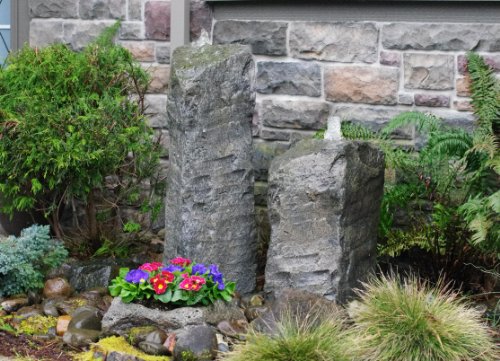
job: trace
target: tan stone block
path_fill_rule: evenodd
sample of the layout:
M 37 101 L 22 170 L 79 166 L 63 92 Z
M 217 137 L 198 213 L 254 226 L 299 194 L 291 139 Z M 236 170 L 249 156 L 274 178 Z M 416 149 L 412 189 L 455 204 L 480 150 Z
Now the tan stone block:
M 145 68 L 151 77 L 150 83 L 148 89 L 148 93 L 163 93 L 167 90 L 170 78 L 170 65 L 152 65 L 150 66 L 146 66 Z
M 325 92 L 327 100 L 338 102 L 346 102 L 376 104 L 386 104 L 391 105 L 397 103 L 399 82 L 399 73 L 397 69 L 393 68 L 383 68 L 363 66 L 340 66 L 325 68 Z
M 136 60 L 146 62 L 151 62 L 155 60 L 155 47 L 154 43 L 148 42 L 122 42 L 121 45 L 130 51 L 132 55 Z
M 470 112 L 473 111 L 473 107 L 470 101 L 465 99 L 463 100 L 455 100 L 453 104 L 455 109 L 456 109 L 459 111 L 466 111 Z
M 470 90 L 471 81 L 469 76 L 468 75 L 462 78 L 458 78 L 456 81 L 456 92 L 457 96 L 466 97 L 467 97 L 471 95 L 469 88 Z

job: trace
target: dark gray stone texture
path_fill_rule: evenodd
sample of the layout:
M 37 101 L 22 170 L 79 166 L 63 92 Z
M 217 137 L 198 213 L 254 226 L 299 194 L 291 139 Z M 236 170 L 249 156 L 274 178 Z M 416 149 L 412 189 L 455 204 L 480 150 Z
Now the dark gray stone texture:
M 374 23 L 358 22 L 336 22 L 332 23 L 322 22 L 293 22 L 291 26 L 290 35 L 290 49 L 291 55 L 297 58 L 343 62 L 356 62 L 373 63 L 377 61 L 378 38 L 378 30 Z
M 283 22 L 242 21 L 228 20 L 215 22 L 213 38 L 215 44 L 228 44 L 237 43 L 251 46 L 253 54 L 266 55 L 286 55 L 286 41 L 287 23 Z
M 78 18 L 78 6 L 79 0 L 29 0 L 30 16 L 32 18 Z
M 270 127 L 315 130 L 325 128 L 330 110 L 329 104 L 325 102 L 303 101 L 263 100 L 258 106 L 259 118 L 263 125 Z
M 394 23 L 383 26 L 382 31 L 382 44 L 386 49 L 409 50 L 428 50 L 451 51 L 466 51 L 470 50 L 481 51 L 500 51 L 500 24 L 467 24 L 463 23 L 459 24 L 413 23 Z
M 124 19 L 126 14 L 126 0 L 80 0 L 79 14 L 80 18 L 85 19 Z
M 263 94 L 276 94 L 301 95 L 317 97 L 321 96 L 321 68 L 318 64 L 310 63 L 286 62 L 258 62 L 257 66 L 256 91 Z
M 255 288 L 256 236 L 254 214 L 252 150 L 252 137 L 251 124 L 255 101 L 251 83 L 252 79 L 253 61 L 247 47 L 239 45 L 208 45 L 200 48 L 184 47 L 176 49 L 172 58 L 171 85 L 167 105 L 168 128 L 170 137 L 170 152 L 169 185 L 167 194 L 165 258 L 170 259 L 177 256 L 188 257 L 198 262 L 218 264 L 226 279 L 236 281 L 239 292 L 250 292 Z
M 384 178 L 384 158 L 382 152 L 368 143 L 309 139 L 299 142 L 286 153 L 274 159 L 270 167 L 268 201 L 270 220 L 272 229 L 266 269 L 265 291 L 278 292 L 286 288 L 300 289 L 343 302 L 352 295 L 352 289 L 374 269 L 376 254 L 377 231 Z

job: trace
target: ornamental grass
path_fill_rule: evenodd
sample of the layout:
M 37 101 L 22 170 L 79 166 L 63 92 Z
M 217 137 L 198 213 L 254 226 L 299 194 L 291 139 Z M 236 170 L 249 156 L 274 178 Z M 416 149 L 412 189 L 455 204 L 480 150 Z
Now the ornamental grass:
M 349 314 L 354 322 L 350 337 L 350 343 L 355 354 L 354 360 L 375 361 L 439 361 L 496 360 L 500 359 L 498 351 L 479 312 L 466 303 L 464 299 L 441 283 L 432 289 L 427 283 L 413 276 L 401 281 L 394 276 L 383 276 L 364 285 L 364 290 L 357 292 L 361 300 L 352 302 L 349 306 Z
M 344 319 L 338 311 L 333 310 L 327 311 L 323 308 L 313 308 L 304 316 L 300 317 L 291 312 L 284 312 L 277 322 L 274 334 L 270 335 L 257 332 L 254 328 L 249 331 L 247 343 L 236 345 L 234 350 L 222 358 L 225 361 L 349 361 L 344 340 Z

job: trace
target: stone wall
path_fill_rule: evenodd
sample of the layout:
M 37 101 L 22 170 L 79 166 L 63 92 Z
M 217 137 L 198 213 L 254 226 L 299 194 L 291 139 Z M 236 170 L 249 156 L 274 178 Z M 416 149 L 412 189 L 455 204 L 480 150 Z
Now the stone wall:
M 473 122 L 468 95 L 464 56 L 469 49 L 483 54 L 500 76 L 500 24 L 391 22 L 362 21 L 348 22 L 221 20 L 213 19 L 211 9 L 201 0 L 192 0 L 191 36 L 195 40 L 203 30 L 210 34 L 214 43 L 243 43 L 251 46 L 256 66 L 256 80 L 257 104 L 253 124 L 253 132 L 255 139 L 256 203 L 265 206 L 267 170 L 270 159 L 286 150 L 293 141 L 312 135 L 317 130 L 324 127 L 329 115 L 337 115 L 343 119 L 363 123 L 375 129 L 400 112 L 413 109 L 433 112 L 452 124 L 470 128 Z M 169 81 L 170 43 L 170 0 L 30 0 L 31 21 L 30 40 L 34 47 L 56 41 L 69 43 L 76 49 L 80 48 L 103 28 L 120 18 L 124 22 L 118 39 L 153 74 L 153 82 L 148 97 L 151 126 L 166 134 L 166 90 Z M 419 140 L 412 128 L 397 135 L 402 143 L 413 144 Z M 168 136 L 164 136 L 165 146 L 168 147 Z

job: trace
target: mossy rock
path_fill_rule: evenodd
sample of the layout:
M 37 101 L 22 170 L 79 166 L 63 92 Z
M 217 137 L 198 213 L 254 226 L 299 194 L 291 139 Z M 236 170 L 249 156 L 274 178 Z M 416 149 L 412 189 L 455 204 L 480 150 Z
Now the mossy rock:
M 145 340 L 148 334 L 157 330 L 157 327 L 153 326 L 137 326 L 139 327 L 134 327 L 129 330 L 128 333 L 127 339 L 129 343 L 135 346 L 137 346 L 139 342 L 141 342 Z
M 92 348 L 87 352 L 75 355 L 74 358 L 75 361 L 94 361 L 100 359 L 95 355 L 108 355 L 114 352 L 131 356 L 136 358 L 137 361 L 171 361 L 171 357 L 165 356 L 155 356 L 149 355 L 143 352 L 129 344 L 124 337 L 118 336 L 113 336 L 104 338 L 90 347 Z
M 50 328 L 55 328 L 57 324 L 57 318 L 50 316 L 43 316 L 39 315 L 31 317 L 22 320 L 15 326 L 17 333 L 29 335 L 44 335 L 48 333 Z

